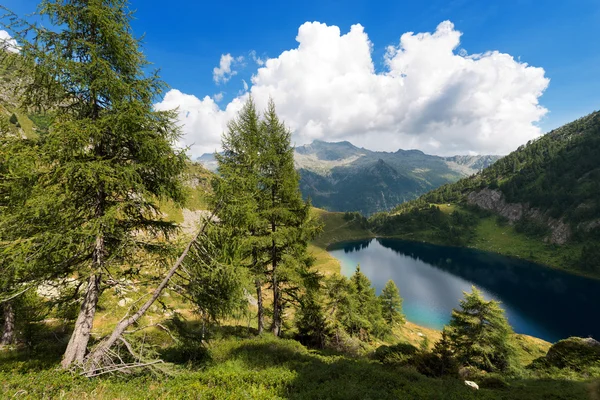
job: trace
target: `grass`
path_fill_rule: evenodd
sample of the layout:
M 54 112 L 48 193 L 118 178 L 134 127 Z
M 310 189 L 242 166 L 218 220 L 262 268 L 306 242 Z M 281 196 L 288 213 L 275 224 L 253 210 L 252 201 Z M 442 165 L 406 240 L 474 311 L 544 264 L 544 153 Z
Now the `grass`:
M 566 270 L 572 273 L 579 273 L 576 271 L 567 267 L 569 258 L 574 258 L 580 253 L 581 249 L 576 245 L 564 245 L 560 246 L 546 243 L 538 239 L 531 238 L 524 234 L 516 232 L 512 225 L 502 225 L 498 223 L 496 218 L 492 217 L 482 218 L 476 229 L 476 239 L 468 246 L 478 249 L 497 253 L 509 256 L 528 260 L 554 268 Z
M 329 212 L 318 208 L 314 208 L 313 213 L 320 218 L 324 225 L 323 232 L 312 242 L 316 246 L 325 249 L 332 244 L 347 241 L 369 238 L 376 236 L 370 231 L 362 227 L 354 221 L 345 221 L 343 212 Z
M 507 387 L 474 391 L 457 378 L 433 379 L 420 374 L 414 368 L 384 365 L 368 357 L 310 350 L 293 340 L 276 338 L 268 334 L 256 338 L 254 315 L 248 322 L 248 327 L 242 327 L 246 317 L 226 320 L 213 334 L 206 349 L 202 347 L 196 331 L 200 323 L 191 306 L 175 293 L 168 291 L 139 323 L 140 327 L 160 323 L 169 327 L 180 342 L 176 342 L 164 330 L 152 328 L 138 332 L 135 344 L 143 343 L 147 351 L 170 361 L 160 366 L 161 372 L 136 372 L 131 374 L 88 379 L 57 369 L 65 344 L 65 329 L 50 334 L 35 351 L 0 351 L 0 398 L 45 399 L 199 399 L 462 399 L 600 399 L 600 384 L 574 375 L 540 377 L 529 373 L 507 380 Z M 103 294 L 93 328 L 94 338 L 108 333 L 133 304 L 154 287 L 154 279 L 162 274 L 160 269 L 150 274 L 143 274 L 137 282 L 118 294 L 111 288 Z M 339 262 L 326 251 L 326 246 L 337 240 L 349 240 L 370 237 L 371 233 L 344 220 L 343 213 L 332 213 L 315 210 L 325 221 L 324 234 L 308 248 L 315 258 L 315 267 L 326 275 L 340 272 Z M 440 338 L 440 332 L 408 323 L 397 328 L 386 341 L 373 341 L 364 347 L 370 353 L 380 345 L 405 341 L 419 347 L 426 336 L 430 347 Z M 550 343 L 523 335 L 515 335 L 515 341 L 521 365 L 526 365 L 546 353 Z M 195 340 L 193 347 L 183 346 L 182 337 L 170 321 L 172 310 L 186 318 L 187 336 Z M 118 304 L 122 299 L 128 299 L 125 304 Z
M 0 397 L 27 399 L 146 399 L 150 398 L 171 399 L 410 399 L 588 399 L 600 394 L 592 382 L 559 380 L 517 379 L 508 380 L 508 388 L 472 390 L 456 379 L 436 379 L 425 377 L 411 368 L 386 366 L 367 358 L 357 358 L 306 349 L 296 341 L 276 338 L 270 335 L 255 338 L 231 337 L 212 342 L 200 364 L 186 367 L 172 364 L 165 365 L 163 369 L 169 375 L 137 374 L 89 379 L 56 370 L 57 353 L 46 353 L 43 360 L 35 360 L 22 354 L 6 353 L 0 356 Z

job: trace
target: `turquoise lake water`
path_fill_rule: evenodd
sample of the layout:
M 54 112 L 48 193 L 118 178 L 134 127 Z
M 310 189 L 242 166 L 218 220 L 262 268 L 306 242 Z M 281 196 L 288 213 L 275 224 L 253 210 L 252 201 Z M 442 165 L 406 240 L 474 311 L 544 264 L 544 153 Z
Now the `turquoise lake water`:
M 379 293 L 389 278 L 396 283 L 404 300 L 403 308 L 408 320 L 417 324 L 439 330 L 449 321 L 452 308 L 457 308 L 464 291 L 470 291 L 473 284 L 483 292 L 485 298 L 501 301 L 509 321 L 516 332 L 538 337 L 552 342 L 569 336 L 594 337 L 600 340 L 600 281 L 576 276 L 528 262 L 476 250 L 441 246 L 391 239 L 372 239 L 338 244 L 328 249 L 329 253 L 341 261 L 343 275 L 350 277 L 359 263 L 364 274 L 368 276 Z

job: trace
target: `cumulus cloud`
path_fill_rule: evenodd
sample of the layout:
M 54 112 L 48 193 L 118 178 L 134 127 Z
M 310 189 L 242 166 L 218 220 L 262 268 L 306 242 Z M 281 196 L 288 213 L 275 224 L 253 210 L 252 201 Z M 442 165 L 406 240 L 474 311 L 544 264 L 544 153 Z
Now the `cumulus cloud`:
M 235 65 L 243 63 L 245 57 L 241 56 L 234 58 L 231 54 L 222 54 L 220 60 L 219 67 L 215 67 L 213 70 L 213 79 L 217 84 L 226 82 L 233 76 L 238 73 L 233 68 L 234 64 Z
M 433 154 L 504 154 L 542 133 L 536 124 L 548 111 L 537 102 L 549 83 L 542 68 L 533 67 L 507 54 L 494 51 L 471 55 L 459 48 L 461 34 L 450 21 L 444 21 L 431 33 L 404 33 L 397 44 L 388 47 L 384 59 L 385 71 L 376 71 L 372 55 L 373 46 L 361 24 L 352 26 L 349 32 L 342 34 L 339 28 L 316 22 L 302 24 L 296 38 L 299 47 L 284 52 L 275 58 L 268 59 L 252 78 L 249 91 L 262 109 L 270 96 L 275 100 L 279 113 L 294 133 L 293 140 L 298 145 L 317 139 L 333 141 L 346 140 L 367 148 L 390 151 L 415 148 Z M 194 145 L 192 155 L 205 148 L 212 150 L 218 147 L 220 135 L 225 129 L 227 120 L 234 116 L 248 93 L 242 94 L 221 110 L 210 98 L 201 99 L 172 90 L 159 106 L 179 106 L 187 111 L 181 121 L 185 126 L 185 143 Z M 220 70 L 228 70 L 231 60 L 222 62 Z
M 8 32 L 4 30 L 0 30 L 0 49 L 15 53 L 19 53 L 19 47 L 15 39 L 11 37 L 11 36 Z
M 213 95 L 213 98 L 215 102 L 219 102 L 222 101 L 223 97 L 224 97 L 224 93 L 223 92 L 219 92 L 219 93 Z

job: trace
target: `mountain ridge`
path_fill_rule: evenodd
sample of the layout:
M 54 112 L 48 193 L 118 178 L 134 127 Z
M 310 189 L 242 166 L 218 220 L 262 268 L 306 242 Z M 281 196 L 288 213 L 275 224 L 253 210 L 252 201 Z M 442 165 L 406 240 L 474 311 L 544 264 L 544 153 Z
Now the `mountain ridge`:
M 347 141 L 333 143 L 315 139 L 312 143 L 296 147 L 295 152 L 295 165 L 300 175 L 300 187 L 305 198 L 310 197 L 314 206 L 331 211 L 357 211 L 366 215 L 389 210 L 394 204 L 414 199 L 430 190 L 475 173 L 498 160 L 500 156 L 487 155 L 477 156 L 462 155 L 449 157 L 429 155 L 415 149 L 406 150 L 400 149 L 393 152 L 375 151 L 358 147 Z M 206 153 L 196 159 L 211 171 L 216 171 L 218 166 L 213 154 Z

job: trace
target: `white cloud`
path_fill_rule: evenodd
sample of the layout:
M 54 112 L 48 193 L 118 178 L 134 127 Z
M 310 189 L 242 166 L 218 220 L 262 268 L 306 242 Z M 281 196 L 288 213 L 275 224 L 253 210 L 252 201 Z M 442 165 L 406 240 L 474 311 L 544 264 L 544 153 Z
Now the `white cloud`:
M 233 66 L 239 64 L 243 63 L 245 57 L 241 56 L 234 58 L 231 54 L 222 54 L 220 60 L 219 67 L 215 67 L 213 70 L 213 79 L 217 84 L 226 82 L 233 76 L 237 74 L 237 71 L 233 70 Z
M 19 47 L 15 39 L 11 37 L 11 36 L 8 32 L 4 30 L 0 30 L 0 49 L 8 51 L 14 53 L 19 53 Z
M 213 99 L 215 102 L 219 102 L 222 101 L 223 97 L 224 97 L 224 93 L 223 92 L 219 92 L 219 93 L 213 95 Z
M 262 58 L 258 57 L 256 52 L 255 50 L 251 50 L 249 53 L 253 61 L 259 66 L 263 66 L 265 63 L 265 62 Z
M 444 21 L 431 33 L 404 33 L 397 45 L 388 47 L 384 59 L 386 71 L 376 72 L 372 56 L 372 44 L 361 25 L 355 25 L 344 35 L 338 27 L 315 22 L 302 24 L 297 35 L 298 47 L 281 53 L 277 58 L 268 59 L 252 78 L 250 91 L 260 108 L 264 108 L 270 95 L 275 101 L 279 113 L 294 133 L 294 142 L 299 145 L 317 139 L 330 140 L 346 140 L 367 148 L 391 151 L 416 148 L 429 153 L 442 155 L 475 153 L 504 154 L 542 133 L 536 124 L 548 111 L 537 102 L 550 81 L 544 75 L 544 69 L 530 66 L 506 54 L 495 51 L 470 55 L 459 47 L 461 34 L 450 21 Z M 185 144 L 195 144 L 191 152 L 195 155 L 204 148 L 214 149 L 219 147 L 219 136 L 225 130 L 227 120 L 234 116 L 247 94 L 240 95 L 222 110 L 209 98 L 200 99 L 172 90 L 159 106 L 180 106 L 190 112 L 182 121 L 186 130 Z M 220 70 L 231 77 L 231 58 L 223 64 L 223 57 Z
M 244 92 L 247 91 L 248 91 L 249 87 L 248 83 L 244 80 L 242 79 L 243 84 Z

